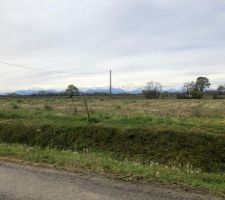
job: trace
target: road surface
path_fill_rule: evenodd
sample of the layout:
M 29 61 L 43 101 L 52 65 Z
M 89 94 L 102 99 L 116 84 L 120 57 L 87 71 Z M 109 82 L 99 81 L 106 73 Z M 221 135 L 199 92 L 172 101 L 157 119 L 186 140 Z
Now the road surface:
M 147 184 L 138 184 L 126 183 L 106 178 L 105 177 L 89 173 L 72 173 L 50 169 L 13 164 L 0 161 L 0 200 L 101 200 L 134 200 L 138 199 L 143 200 L 184 200 L 219 199 L 208 194 L 177 191 L 161 185 Z

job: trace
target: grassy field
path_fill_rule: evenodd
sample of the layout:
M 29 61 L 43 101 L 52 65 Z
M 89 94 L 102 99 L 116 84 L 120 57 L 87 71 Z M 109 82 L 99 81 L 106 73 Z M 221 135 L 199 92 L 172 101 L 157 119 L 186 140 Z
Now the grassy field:
M 127 177 L 131 179 L 154 180 L 171 183 L 188 185 L 209 190 L 215 192 L 225 194 L 225 100 L 214 100 L 210 99 L 194 100 L 163 99 L 149 100 L 138 97 L 85 97 L 90 111 L 90 125 L 88 122 L 83 97 L 74 98 L 58 97 L 32 97 L 27 98 L 0 98 L 0 156 L 20 159 L 28 161 L 51 164 L 71 169 L 82 168 L 100 173 L 112 174 L 121 177 Z M 12 143 L 20 143 L 16 146 Z
M 174 99 L 150 100 L 139 98 L 110 99 L 107 97 L 88 97 L 87 101 L 90 112 L 92 125 L 93 124 L 104 126 L 123 127 L 127 128 L 132 127 L 151 127 L 181 129 L 190 129 L 217 134 L 225 134 L 225 100 L 209 100 L 205 99 L 201 100 L 178 100 Z M 58 126 L 70 126 L 86 125 L 87 123 L 85 107 L 82 98 L 77 98 L 71 99 L 63 97 L 59 98 L 49 97 L 51 98 L 38 98 L 14 99 L 0 99 L 0 117 L 1 121 L 14 121 L 20 120 L 27 123 L 52 123 Z

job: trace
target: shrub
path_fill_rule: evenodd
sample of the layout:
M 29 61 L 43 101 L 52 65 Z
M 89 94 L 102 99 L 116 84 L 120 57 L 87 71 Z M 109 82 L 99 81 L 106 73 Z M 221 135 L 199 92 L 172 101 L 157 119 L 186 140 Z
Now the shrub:
M 203 93 L 198 90 L 194 89 L 195 90 L 191 91 L 191 95 L 193 99 L 201 99 L 203 95 Z
M 213 99 L 225 99 L 225 96 L 216 94 L 213 94 Z
M 17 104 L 13 103 L 11 105 L 12 109 L 19 109 L 19 106 Z
M 50 111 L 53 109 L 50 105 L 46 104 L 45 103 L 44 108 L 45 110 Z
M 190 95 L 182 93 L 177 93 L 176 96 L 177 99 L 201 99 L 203 95 L 203 93 L 197 90 L 194 90 L 190 92 Z
M 19 103 L 22 103 L 24 101 L 20 99 L 17 99 L 18 104 Z
M 121 109 L 121 105 L 115 105 L 115 109 Z
M 158 99 L 160 96 L 160 92 L 156 91 L 151 91 L 143 90 L 142 94 L 143 94 L 145 98 L 150 99 Z
M 189 95 L 182 93 L 177 93 L 176 96 L 177 99 L 190 99 L 191 97 Z

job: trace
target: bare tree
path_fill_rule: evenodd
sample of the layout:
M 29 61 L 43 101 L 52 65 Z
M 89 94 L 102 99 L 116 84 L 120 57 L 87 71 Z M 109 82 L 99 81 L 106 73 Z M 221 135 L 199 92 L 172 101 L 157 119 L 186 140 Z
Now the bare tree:
M 142 93 L 143 93 L 146 98 L 150 98 L 151 99 L 155 98 L 159 98 L 162 90 L 162 85 L 158 82 L 150 81 L 152 82 L 148 82 L 145 88 Z
M 187 95 L 191 95 L 189 94 L 195 89 L 195 85 L 194 81 L 190 82 L 186 82 L 184 85 L 184 89 L 187 94 Z

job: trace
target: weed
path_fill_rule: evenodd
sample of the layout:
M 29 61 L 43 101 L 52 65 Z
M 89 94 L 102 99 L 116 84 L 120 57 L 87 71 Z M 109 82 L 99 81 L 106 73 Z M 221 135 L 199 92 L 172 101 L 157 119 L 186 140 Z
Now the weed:
M 13 103 L 11 105 L 12 109 L 19 109 L 19 106 L 17 104 Z
M 115 109 L 121 109 L 121 105 L 117 105 L 116 104 Z
M 52 106 L 51 106 L 47 104 L 44 105 L 45 110 L 49 111 L 53 110 Z

